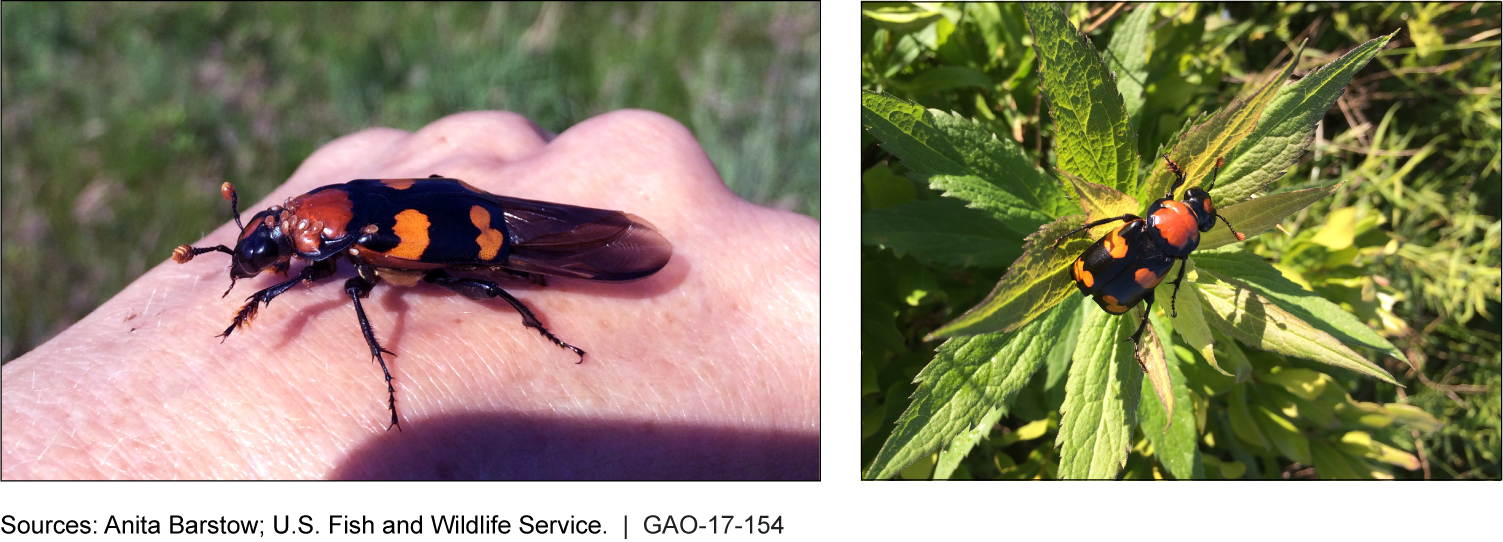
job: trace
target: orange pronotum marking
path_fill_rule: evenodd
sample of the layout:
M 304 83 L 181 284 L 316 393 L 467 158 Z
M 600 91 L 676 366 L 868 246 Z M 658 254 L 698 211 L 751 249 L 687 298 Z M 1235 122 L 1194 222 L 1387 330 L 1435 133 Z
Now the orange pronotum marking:
M 414 209 L 407 209 L 396 215 L 396 221 L 393 231 L 400 238 L 400 243 L 386 254 L 394 257 L 418 261 L 430 242 L 429 235 L 430 221 L 426 215 Z
M 481 231 L 476 240 L 479 250 L 479 259 L 484 260 L 491 260 L 496 257 L 504 242 L 504 234 L 491 226 L 491 216 L 487 209 L 475 204 L 470 211 L 470 218 L 473 224 Z
M 1191 234 L 1198 234 L 1198 226 L 1189 207 L 1178 201 L 1167 201 L 1162 208 L 1154 213 L 1156 227 L 1165 240 L 1175 247 L 1184 247 L 1189 243 Z

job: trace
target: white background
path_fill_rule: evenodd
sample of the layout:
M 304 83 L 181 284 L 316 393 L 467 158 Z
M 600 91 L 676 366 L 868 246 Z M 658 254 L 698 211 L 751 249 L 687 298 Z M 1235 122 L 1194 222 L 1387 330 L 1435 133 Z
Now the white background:
M 711 534 L 706 523 L 697 538 L 792 540 L 892 540 L 977 535 L 985 539 L 1073 540 L 1160 539 L 1319 539 L 1444 540 L 1496 535 L 1501 483 L 1479 483 L 1103 482 L 881 483 L 859 481 L 859 195 L 859 5 L 839 0 L 822 4 L 822 150 L 821 297 L 822 482 L 762 483 L 231 482 L 0 482 L 0 513 L 27 519 L 78 519 L 133 518 L 138 514 L 164 521 L 172 513 L 195 519 L 261 519 L 268 530 L 272 515 L 312 515 L 317 529 L 326 530 L 328 514 L 402 520 L 430 514 L 495 514 L 514 520 L 524 514 L 550 519 L 599 518 L 610 534 L 596 539 L 619 539 L 623 515 L 631 518 L 631 539 L 646 539 L 641 520 L 650 515 L 782 515 L 782 535 Z

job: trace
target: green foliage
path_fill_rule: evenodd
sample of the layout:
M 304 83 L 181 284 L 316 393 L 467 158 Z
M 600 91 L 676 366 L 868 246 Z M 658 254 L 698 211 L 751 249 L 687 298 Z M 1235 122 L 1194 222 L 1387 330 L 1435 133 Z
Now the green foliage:
M 233 181 L 245 201 L 254 201 L 285 180 L 313 150 L 337 137 L 377 125 L 413 131 L 446 115 L 473 110 L 510 110 L 556 133 L 593 116 L 621 108 L 643 108 L 669 115 L 690 128 L 732 190 L 754 202 L 819 216 L 819 10 L 813 4 L 710 4 L 88 3 L 6 2 L 3 7 L 3 170 L 3 332 L 0 336 L 0 359 L 11 360 L 71 324 L 170 254 L 174 246 L 197 239 L 228 218 L 219 183 Z
M 1145 5 L 1107 17 L 1108 5 L 1078 5 L 1070 17 L 1050 6 L 922 4 L 883 7 L 884 22 L 867 10 L 863 22 L 864 123 L 871 131 L 865 162 L 916 182 L 881 188 L 920 203 L 957 195 L 937 182 L 873 126 L 874 104 L 921 119 L 970 120 L 977 135 L 945 140 L 954 155 L 1005 156 L 1013 163 L 1058 164 L 1061 180 L 1000 179 L 973 168 L 971 184 L 1010 193 L 1019 182 L 1032 188 L 1028 202 L 1050 201 L 1043 189 L 1078 196 L 1090 217 L 1114 206 L 1145 206 L 1168 185 L 1157 155 L 1167 151 L 1186 168 L 1192 184 L 1204 182 L 1217 154 L 1227 158 L 1213 195 L 1224 216 L 1251 235 L 1279 226 L 1294 237 L 1272 232 L 1239 244 L 1223 228 L 1204 234 L 1171 319 L 1163 289 L 1146 343 L 1162 341 L 1161 357 L 1143 356 L 1148 379 L 1120 340 L 1136 327 L 1136 317 L 1111 318 L 1076 294 L 1064 268 L 1095 236 L 1066 241 L 1053 255 L 1042 246 L 1086 220 L 1066 206 L 993 205 L 1014 236 L 982 227 L 987 243 L 1020 246 L 1022 254 L 1004 274 L 995 245 L 977 250 L 993 256 L 965 259 L 938 232 L 923 243 L 949 247 L 941 257 L 903 249 L 870 235 L 898 215 L 873 213 L 882 199 L 866 181 L 863 226 L 863 474 L 869 477 L 1042 478 L 1065 477 L 1284 478 L 1498 477 L 1498 66 L 1495 58 L 1469 66 L 1454 61 L 1474 52 L 1464 46 L 1497 36 L 1497 6 L 1480 4 L 1475 15 L 1416 6 L 1237 6 L 1206 13 L 1201 5 Z M 946 367 L 968 367 L 1002 352 L 1001 347 L 960 352 L 949 345 L 995 334 L 1013 339 L 1046 319 L 1056 331 L 1032 375 L 1007 372 L 1008 394 L 959 393 L 931 382 L 941 357 L 931 359 L 929 339 L 954 335 L 939 348 Z M 1420 104 L 1435 73 L 1461 91 L 1425 105 L 1434 118 L 1451 118 L 1470 138 L 1446 137 L 1429 118 L 1407 114 L 1392 99 Z M 1425 12 L 1438 40 L 1422 48 L 1404 32 L 1378 40 Z M 966 402 L 965 417 L 913 410 L 917 404 L 950 404 L 945 395 Z M 1445 360 L 1450 380 L 1429 378 L 1426 357 Z M 964 381 L 974 390 L 998 387 L 974 369 Z M 1493 181 L 1446 187 L 1440 180 L 1457 176 Z M 1358 120 L 1373 110 L 1387 111 L 1378 127 Z M 1020 196 L 991 194 L 984 202 L 1022 201 Z M 1266 77 L 1249 73 L 1248 66 L 1269 66 Z M 1134 157 L 1128 169 L 1117 158 L 1126 149 Z M 978 140 L 1008 152 L 975 150 Z

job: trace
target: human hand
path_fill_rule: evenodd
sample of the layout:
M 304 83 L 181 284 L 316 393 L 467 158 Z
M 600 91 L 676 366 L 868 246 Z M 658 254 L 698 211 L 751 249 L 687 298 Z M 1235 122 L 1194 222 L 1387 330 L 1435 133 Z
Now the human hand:
M 667 267 L 640 282 L 606 283 L 550 277 L 547 288 L 497 275 L 488 276 L 528 305 L 552 333 L 588 352 L 583 361 L 531 330 L 503 300 L 474 301 L 429 283 L 408 288 L 380 283 L 363 304 L 382 346 L 398 355 L 385 357 L 394 377 L 402 431 L 388 431 L 387 389 L 341 285 L 354 272 L 349 266 L 308 288 L 297 286 L 260 310 L 254 326 L 218 339 L 245 297 L 284 278 L 269 272 L 240 282 L 223 300 L 229 257 L 211 252 L 181 266 L 166 259 L 78 323 L 3 368 L 4 478 L 370 478 L 813 479 L 819 473 L 818 223 L 804 216 L 754 206 L 731 194 L 686 129 L 659 114 L 622 110 L 587 120 L 554 138 L 514 113 L 478 112 L 447 116 L 415 133 L 373 128 L 336 140 L 314 153 L 287 182 L 257 204 L 242 206 L 244 217 L 320 186 L 364 178 L 451 176 L 494 194 L 630 212 L 653 224 L 675 247 Z M 233 244 L 240 229 L 228 222 L 194 245 Z

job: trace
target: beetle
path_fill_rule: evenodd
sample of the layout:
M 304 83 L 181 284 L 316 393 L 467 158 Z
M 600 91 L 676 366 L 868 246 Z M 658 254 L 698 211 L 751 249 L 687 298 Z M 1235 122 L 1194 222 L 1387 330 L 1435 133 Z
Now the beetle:
M 1165 153 L 1166 166 L 1175 176 L 1175 181 L 1163 198 L 1156 200 L 1147 210 L 1147 218 L 1129 214 L 1093 221 L 1060 237 L 1050 250 L 1056 249 L 1063 240 L 1085 230 L 1118 221 L 1126 222 L 1099 239 L 1079 256 L 1072 265 L 1072 275 L 1076 285 L 1083 295 L 1093 298 L 1103 310 L 1116 315 L 1124 314 L 1141 301 L 1146 301 L 1145 314 L 1131 339 L 1136 346 L 1148 321 L 1147 314 L 1154 304 L 1154 289 L 1160 284 L 1177 260 L 1182 262 L 1171 299 L 1171 312 L 1176 317 L 1175 302 L 1185 271 L 1184 261 L 1199 245 L 1201 232 L 1209 232 L 1219 217 L 1239 241 L 1246 239 L 1213 206 L 1209 192 L 1214 186 L 1217 174 L 1225 161 L 1218 156 L 1206 188 L 1197 186 L 1187 189 L 1182 200 L 1174 200 L 1174 192 L 1187 181 L 1181 168 Z
M 231 255 L 229 294 L 238 279 L 253 277 L 268 269 L 285 276 L 294 259 L 310 261 L 294 277 L 251 294 L 221 336 L 223 342 L 233 331 L 249 325 L 259 309 L 298 283 L 313 283 L 334 275 L 338 260 L 351 262 L 356 272 L 344 285 L 373 358 L 380 363 L 388 388 L 391 425 L 399 427 L 391 376 L 382 354 L 396 355 L 380 346 L 361 303 L 381 280 L 410 287 L 420 280 L 440 286 L 474 300 L 501 297 L 521 315 L 524 326 L 534 328 L 559 347 L 574 351 L 582 362 L 586 351 L 562 341 L 545 328 L 528 307 L 491 280 L 455 277 L 448 272 L 503 272 L 544 285 L 548 276 L 619 282 L 641 279 L 662 270 L 672 255 L 672 245 L 650 223 L 630 213 L 493 195 L 459 180 L 434 174 L 428 178 L 364 179 L 324 186 L 257 213 L 247 223 L 241 224 L 237 195 L 231 183 L 221 185 L 221 195 L 230 202 L 234 222 L 242 228 L 234 248 L 178 246 L 172 259 L 181 265 L 206 252 L 221 252 Z

